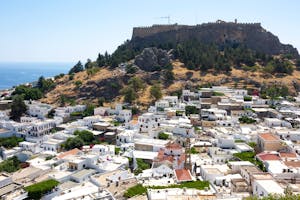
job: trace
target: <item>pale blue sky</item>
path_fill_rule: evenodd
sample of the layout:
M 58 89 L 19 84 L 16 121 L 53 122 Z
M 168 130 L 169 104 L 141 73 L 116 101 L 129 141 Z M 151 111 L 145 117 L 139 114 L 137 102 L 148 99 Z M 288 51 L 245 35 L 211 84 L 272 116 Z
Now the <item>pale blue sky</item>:
M 111 52 L 115 50 L 117 46 L 127 39 L 131 39 L 132 27 L 166 23 L 167 19 L 160 19 L 159 17 L 171 15 L 171 23 L 191 24 L 215 21 L 219 19 L 232 22 L 235 18 L 242 22 L 261 22 L 263 27 L 278 36 L 283 43 L 289 43 L 300 49 L 300 0 L 205 0 L 151 0 L 145 1 L 137 0 L 26 0 L 0 0 L 0 61 L 50 61 L 54 62 L 67 61 L 73 62 L 79 60 L 86 61 L 87 58 L 95 59 L 98 53 L 107 50 Z

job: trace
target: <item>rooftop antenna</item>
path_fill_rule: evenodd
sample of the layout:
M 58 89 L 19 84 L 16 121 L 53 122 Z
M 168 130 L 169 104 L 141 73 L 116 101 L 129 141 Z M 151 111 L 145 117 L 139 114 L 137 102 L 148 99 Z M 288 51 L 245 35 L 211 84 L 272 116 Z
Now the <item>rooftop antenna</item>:
M 168 16 L 159 17 L 162 19 L 168 19 L 168 24 L 170 24 L 170 21 L 171 19 L 169 14 Z

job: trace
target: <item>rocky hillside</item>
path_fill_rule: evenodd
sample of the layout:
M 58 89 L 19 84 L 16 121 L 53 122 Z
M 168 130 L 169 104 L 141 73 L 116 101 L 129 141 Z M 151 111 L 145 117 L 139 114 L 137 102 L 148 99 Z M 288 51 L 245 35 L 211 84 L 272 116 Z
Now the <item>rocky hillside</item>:
M 242 44 L 255 51 L 271 55 L 288 54 L 299 57 L 298 50 L 291 45 L 282 44 L 278 38 L 278 37 L 273 34 L 262 27 L 260 23 L 236 23 L 220 21 L 216 23 L 207 23 L 195 26 L 177 25 L 178 24 L 170 25 L 154 25 L 150 27 L 138 27 L 133 29 L 133 34 L 131 42 L 133 46 L 143 48 L 152 44 L 175 44 L 194 39 L 202 43 L 214 43 L 220 46 L 227 44 Z
M 144 89 L 138 92 L 137 98 L 135 102 L 146 107 L 154 100 L 150 95 L 150 86 L 159 81 L 162 88 L 163 94 L 176 94 L 183 88 L 197 88 L 203 85 L 225 85 L 237 88 L 246 88 L 251 89 L 258 88 L 263 85 L 281 84 L 287 86 L 291 94 L 296 94 L 300 84 L 300 72 L 295 70 L 293 74 L 280 77 L 277 77 L 271 74 L 267 74 L 258 68 L 256 71 L 246 71 L 239 69 L 233 69 L 230 74 L 201 73 L 200 71 L 187 69 L 184 64 L 178 61 L 172 61 L 174 77 L 174 81 L 171 83 L 167 83 L 164 76 L 163 71 L 156 71 L 152 72 L 141 70 L 139 70 L 133 74 L 126 73 L 123 69 L 119 68 L 112 69 L 107 67 L 102 68 L 93 75 L 88 75 L 87 71 L 80 72 L 75 75 L 73 80 L 69 80 L 69 74 L 55 81 L 57 85 L 53 90 L 46 94 L 46 98 L 43 98 L 42 101 L 47 103 L 59 105 L 62 96 L 66 98 L 67 102 L 93 103 L 97 104 L 99 98 L 104 97 L 108 104 L 123 101 L 122 89 L 126 87 L 131 77 L 138 77 L 142 79 L 145 85 Z
M 300 87 L 300 61 L 298 51 L 290 45 L 281 44 L 278 38 L 271 33 L 262 28 L 260 24 L 244 24 L 219 22 L 193 26 L 171 25 L 163 25 L 134 29 L 132 39 L 119 46 L 113 54 L 99 54 L 97 60 L 86 62 L 84 71 L 80 63 L 73 69 L 73 73 L 66 75 L 55 80 L 55 88 L 48 92 L 41 101 L 59 105 L 62 101 L 71 104 L 78 102 L 83 103 L 97 103 L 100 98 L 108 103 L 113 103 L 117 101 L 124 101 L 129 98 L 136 104 L 147 106 L 155 100 L 150 94 L 151 86 L 160 84 L 163 94 L 177 94 L 184 88 L 198 88 L 204 85 L 227 85 L 231 87 L 254 89 L 266 85 L 285 85 L 291 94 L 296 94 Z M 138 83 L 143 85 L 137 88 L 132 81 L 134 77 L 139 79 Z

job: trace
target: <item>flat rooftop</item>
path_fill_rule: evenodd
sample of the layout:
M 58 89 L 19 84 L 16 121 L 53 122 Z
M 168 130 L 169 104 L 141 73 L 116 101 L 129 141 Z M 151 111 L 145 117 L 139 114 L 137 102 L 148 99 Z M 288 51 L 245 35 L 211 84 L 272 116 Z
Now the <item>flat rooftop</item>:
M 21 186 L 17 184 L 13 183 L 8 185 L 7 185 L 1 188 L 0 189 L 0 197 L 2 197 L 4 195 L 14 191 L 17 189 L 19 189 Z
M 264 134 L 260 134 L 259 137 L 260 137 L 264 140 L 271 141 L 278 141 L 279 140 L 275 135 L 268 133 L 262 133 Z

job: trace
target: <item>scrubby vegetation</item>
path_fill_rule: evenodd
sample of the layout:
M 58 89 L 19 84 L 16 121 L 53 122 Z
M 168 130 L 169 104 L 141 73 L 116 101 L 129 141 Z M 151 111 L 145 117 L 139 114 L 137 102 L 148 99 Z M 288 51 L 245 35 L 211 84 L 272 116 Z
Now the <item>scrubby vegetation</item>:
M 139 195 L 142 195 L 146 193 L 147 191 L 147 189 L 146 188 L 141 185 L 143 184 L 138 184 L 128 189 L 127 190 L 124 194 L 124 197 L 129 198 Z
M 141 173 L 142 173 L 143 170 L 151 168 L 151 165 L 150 164 L 145 162 L 143 159 L 137 158 L 136 160 L 137 164 L 137 168 L 134 170 L 134 174 L 137 175 Z
M 28 198 L 31 199 L 38 200 L 36 199 L 41 199 L 41 197 L 54 188 L 59 184 L 59 182 L 55 180 L 51 179 L 49 180 L 44 181 L 28 186 L 29 187 L 25 187 L 25 189 L 28 193 Z
M 6 148 L 12 148 L 18 146 L 19 143 L 25 140 L 22 138 L 17 137 L 15 136 L 11 136 L 13 137 L 1 138 L 0 139 L 0 146 L 2 146 Z
M 62 144 L 62 147 L 67 150 L 73 149 L 76 148 L 80 148 L 84 145 L 96 144 L 100 142 L 98 141 L 97 141 L 92 132 L 86 130 L 80 131 L 78 131 L 78 130 L 74 132 L 75 137 L 71 138 L 68 138 L 65 143 Z
M 248 117 L 247 116 L 243 116 L 239 118 L 239 122 L 242 123 L 251 124 L 256 122 L 256 120 Z
M 177 188 L 188 188 L 202 190 L 209 187 L 209 182 L 207 181 L 193 181 L 191 182 L 184 182 L 179 184 L 175 184 L 166 186 L 154 186 L 144 187 L 143 185 L 139 184 L 136 185 L 130 188 L 124 193 L 124 197 L 129 198 L 139 195 L 141 195 L 146 194 L 147 190 L 147 188 L 152 189 L 158 189 Z
M 272 85 L 264 85 L 261 87 L 260 96 L 263 98 L 269 98 L 274 99 L 280 97 L 285 97 L 289 95 L 289 91 L 287 87 L 288 86 L 282 85 L 278 85 L 274 84 Z
M 18 160 L 16 156 L 15 156 L 11 158 L 9 158 L 5 160 L 0 163 L 0 172 L 4 172 L 3 171 L 10 173 L 14 172 L 20 169 L 20 164 L 21 164 L 19 160 Z
M 169 135 L 165 133 L 161 132 L 163 133 L 159 133 L 158 138 L 159 139 L 165 140 L 169 139 Z
M 186 115 L 194 114 L 198 114 L 199 112 L 196 106 L 191 106 L 187 105 L 185 108 L 185 111 Z
M 19 121 L 21 116 L 26 113 L 27 109 L 27 107 L 24 101 L 23 96 L 19 95 L 15 95 L 17 96 L 14 96 L 13 101 L 11 107 L 11 114 L 10 112 L 11 119 L 18 121 Z
M 232 155 L 234 155 L 234 157 L 236 157 L 243 161 L 248 161 L 252 163 L 258 167 L 263 171 L 265 171 L 265 168 L 262 162 L 255 159 L 255 152 L 244 152 L 240 153 L 236 153 Z

